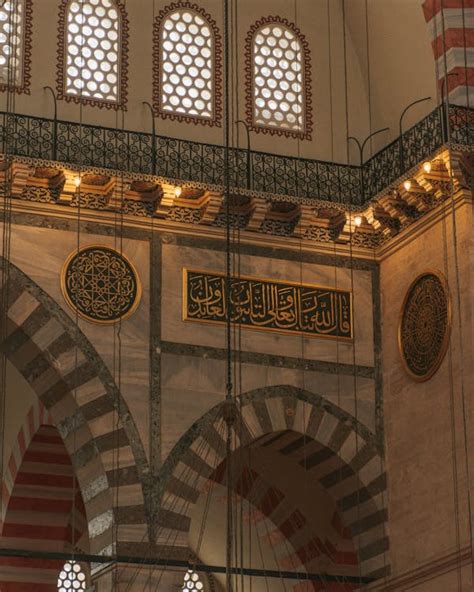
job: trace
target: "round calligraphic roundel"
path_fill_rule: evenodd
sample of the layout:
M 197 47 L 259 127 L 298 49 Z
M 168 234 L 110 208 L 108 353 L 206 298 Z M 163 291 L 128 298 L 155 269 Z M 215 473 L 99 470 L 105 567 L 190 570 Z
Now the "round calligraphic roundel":
M 72 253 L 66 261 L 63 268 L 61 282 L 63 294 L 70 307 L 82 317 L 92 322 L 109 324 L 128 317 L 135 311 L 139 303 L 141 295 L 141 287 L 138 275 L 130 262 L 120 253 L 113 249 L 102 246 L 88 246 Z
M 450 299 L 447 284 L 444 278 L 437 273 L 429 272 L 420 276 L 413 282 L 408 291 L 402 308 L 399 329 L 399 345 L 402 358 L 406 369 L 412 378 L 418 381 L 425 381 L 432 377 L 439 367 L 445 355 L 449 341 L 451 322 L 451 314 Z

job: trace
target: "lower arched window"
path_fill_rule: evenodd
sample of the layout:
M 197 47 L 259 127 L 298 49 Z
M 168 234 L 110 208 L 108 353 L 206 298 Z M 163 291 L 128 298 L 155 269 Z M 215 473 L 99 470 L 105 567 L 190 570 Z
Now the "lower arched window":
M 184 592 L 203 592 L 204 587 L 197 572 L 192 570 L 188 570 L 185 575 L 182 590 Z
M 59 575 L 57 587 L 59 592 L 82 592 L 86 590 L 86 576 L 79 563 L 71 560 L 65 563 Z

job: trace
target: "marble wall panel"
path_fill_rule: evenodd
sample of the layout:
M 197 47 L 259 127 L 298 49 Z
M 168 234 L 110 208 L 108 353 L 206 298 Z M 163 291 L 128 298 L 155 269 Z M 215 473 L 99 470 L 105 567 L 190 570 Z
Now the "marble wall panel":
M 444 557 L 469 543 L 466 468 L 474 459 L 471 438 L 473 423 L 473 404 L 472 325 L 473 291 L 472 206 L 466 205 L 458 209 L 454 221 L 448 209 L 446 218 L 433 225 L 382 262 L 381 277 L 383 320 L 383 363 L 385 426 L 390 526 L 390 551 L 392 570 L 395 575 Z M 398 349 L 397 336 L 399 315 L 405 295 L 412 281 L 420 274 L 430 270 L 442 272 L 448 280 L 453 310 L 453 323 L 449 350 L 436 374 L 427 382 L 415 382 L 405 372 Z M 444 589 L 430 584 L 413 589 L 426 590 Z M 465 447 L 469 450 L 469 458 L 466 464 Z M 446 586 L 454 590 L 454 584 Z
M 355 363 L 372 366 L 374 362 L 371 279 L 371 272 L 362 270 L 353 270 L 354 288 L 354 320 L 355 346 L 348 342 L 286 334 L 273 333 L 243 328 L 241 346 L 243 350 L 256 352 L 275 353 L 303 358 L 334 361 L 352 364 L 355 356 Z M 168 244 L 163 246 L 163 267 L 162 336 L 163 340 L 225 348 L 225 326 L 214 326 L 186 321 L 182 322 L 182 294 L 183 288 L 182 271 L 185 267 L 213 272 L 225 272 L 225 254 L 221 252 Z M 325 286 L 347 290 L 351 289 L 351 269 L 336 268 L 331 264 L 334 258 L 328 258 L 328 265 L 300 263 L 269 257 L 245 256 L 241 257 L 241 274 L 276 280 L 299 282 Z
M 226 368 L 226 361 L 193 356 L 164 354 L 162 358 L 162 416 L 163 460 L 167 456 L 173 447 L 186 430 L 212 407 L 222 402 L 225 398 Z M 375 388 L 373 379 L 358 377 L 354 380 L 354 376 L 311 371 L 302 371 L 256 364 L 242 364 L 242 383 L 241 392 L 245 393 L 266 387 L 285 385 L 289 385 L 318 394 L 354 416 L 375 433 L 374 394 Z

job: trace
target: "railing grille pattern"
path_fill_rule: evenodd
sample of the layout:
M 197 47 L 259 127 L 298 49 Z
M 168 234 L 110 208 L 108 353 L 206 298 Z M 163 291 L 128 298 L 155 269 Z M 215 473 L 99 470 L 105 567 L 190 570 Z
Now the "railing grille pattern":
M 249 155 L 242 149 L 232 149 L 230 157 L 235 187 L 296 197 L 325 200 L 343 204 L 361 205 L 381 191 L 423 160 L 429 157 L 448 141 L 457 146 L 472 146 L 474 137 L 474 110 L 450 105 L 448 116 L 443 107 L 439 107 L 393 142 L 369 159 L 362 167 L 321 161 L 283 156 L 253 151 Z M 183 140 L 137 132 L 100 127 L 15 114 L 0 113 L 0 129 L 3 151 L 19 156 L 65 162 L 78 165 L 113 169 L 145 174 L 153 174 L 184 181 L 218 185 L 222 183 L 224 160 L 224 152 L 221 146 Z

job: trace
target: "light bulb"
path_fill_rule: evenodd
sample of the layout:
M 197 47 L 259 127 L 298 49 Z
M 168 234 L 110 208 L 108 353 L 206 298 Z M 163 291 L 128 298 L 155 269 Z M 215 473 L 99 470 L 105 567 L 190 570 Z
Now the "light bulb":
M 179 198 L 181 196 L 182 192 L 182 188 L 178 186 L 178 187 L 175 188 L 174 193 L 176 198 Z
M 81 178 L 80 176 L 76 176 L 74 180 L 74 183 L 76 187 L 79 187 L 81 183 Z
M 354 223 L 356 227 L 360 227 L 362 223 L 362 217 L 360 216 L 356 216 L 354 219 Z
M 410 190 L 412 185 L 411 180 L 406 180 L 403 184 L 406 191 L 408 191 Z
M 431 162 L 428 161 L 423 164 L 423 168 L 426 173 L 430 173 L 432 167 Z

